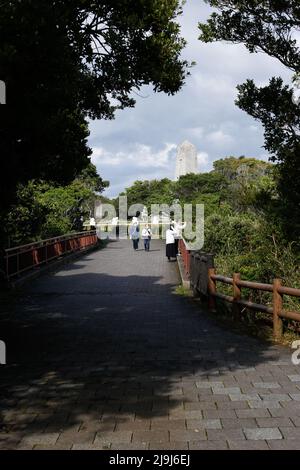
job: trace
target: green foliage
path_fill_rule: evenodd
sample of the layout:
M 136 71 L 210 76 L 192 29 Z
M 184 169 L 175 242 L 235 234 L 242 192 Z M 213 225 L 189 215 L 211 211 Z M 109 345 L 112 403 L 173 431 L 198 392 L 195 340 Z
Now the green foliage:
M 224 176 L 227 180 L 231 180 L 235 179 L 240 176 L 242 176 L 248 179 L 255 179 L 259 176 L 264 175 L 270 172 L 272 166 L 268 163 L 254 158 L 249 158 L 242 156 L 238 158 L 232 156 L 221 159 L 214 162 L 213 165 L 215 172 Z
M 189 64 L 179 56 L 186 42 L 180 37 L 180 27 L 176 20 L 182 9 L 180 0 L 108 0 L 97 2 L 90 0 L 24 0 L 1 2 L 0 15 L 0 77 L 7 85 L 7 105 L 0 108 L 0 144 L 2 159 L 0 182 L 2 193 L 0 204 L 0 222 L 2 227 L 9 207 L 16 200 L 16 189 L 19 184 L 25 185 L 30 180 L 51 181 L 60 186 L 68 184 L 89 164 L 90 149 L 86 143 L 89 135 L 88 119 L 112 119 L 116 110 L 135 105 L 131 92 L 147 84 L 152 84 L 155 91 L 174 94 L 181 88 L 188 73 Z
M 122 194 L 128 197 L 128 206 L 135 204 L 144 204 L 150 212 L 151 204 L 165 204 L 172 205 L 175 201 L 182 205 L 186 204 L 204 204 L 206 216 L 218 211 L 221 206 L 224 212 L 229 207 L 239 210 L 245 210 L 245 208 L 255 207 L 259 197 L 260 202 L 264 200 L 269 202 L 276 193 L 273 173 L 274 165 L 253 158 L 239 157 L 241 158 L 229 157 L 214 162 L 214 170 L 208 173 L 196 174 L 187 174 L 175 182 L 168 179 L 145 181 L 137 181 Z
M 4 222 L 5 244 L 6 247 L 24 244 L 33 240 L 36 240 L 34 234 L 38 234 L 41 230 L 41 226 L 45 222 L 47 214 L 47 209 L 40 204 L 35 195 L 40 191 L 47 190 L 48 185 L 41 182 L 31 181 L 26 185 L 19 185 L 17 192 L 17 202 L 8 214 Z
M 175 200 L 182 204 L 187 203 L 205 203 L 205 240 L 204 251 L 215 253 L 215 264 L 218 272 L 231 277 L 234 272 L 239 272 L 244 280 L 268 283 L 272 283 L 274 278 L 281 278 L 286 285 L 299 288 L 300 262 L 300 245 L 291 239 L 291 234 L 286 234 L 284 208 L 278 189 L 278 166 L 252 158 L 238 157 L 228 157 L 214 162 L 214 170 L 205 174 L 191 174 L 181 177 L 179 181 L 173 182 L 169 180 L 136 182 L 132 187 L 126 190 L 130 203 L 144 203 L 149 207 L 150 202 L 161 203 L 166 202 L 170 204 Z M 270 294 L 243 289 L 243 296 L 257 303 L 270 304 Z M 299 299 L 288 298 L 284 307 L 291 310 L 300 310 Z M 232 293 L 230 289 L 222 286 L 223 293 Z
M 155 180 L 135 181 L 133 185 L 125 190 L 125 192 L 120 194 L 127 197 L 128 207 L 135 204 L 142 204 L 146 206 L 150 211 L 151 207 L 151 204 L 166 204 L 171 205 L 174 198 L 174 194 L 173 189 L 174 183 L 170 180 L 166 178 L 160 180 Z
M 300 63 L 300 53 L 295 36 L 290 33 L 300 29 L 300 8 L 298 0 L 268 0 L 264 1 L 250 0 L 204 0 L 216 9 L 207 22 L 198 24 L 201 32 L 200 39 L 205 43 L 222 40 L 233 43 L 244 43 L 247 48 L 251 53 L 261 51 L 280 60 L 284 65 L 293 70 L 299 71 Z
M 209 212 L 219 206 L 225 190 L 227 186 L 227 180 L 221 175 L 215 172 L 201 174 L 190 174 L 183 176 L 176 182 L 167 179 L 147 181 L 137 181 L 123 193 L 120 195 L 126 195 L 128 199 L 128 206 L 135 204 L 144 204 L 150 210 L 152 204 L 167 204 L 171 206 L 175 201 L 180 204 L 191 203 L 205 203 Z
M 288 242 L 281 227 L 280 219 L 272 219 L 255 211 L 238 213 L 232 209 L 225 213 L 221 211 L 210 216 L 205 219 L 205 243 L 204 250 L 215 253 L 215 263 L 218 273 L 231 277 L 234 272 L 239 272 L 242 279 L 257 282 L 272 283 L 274 278 L 281 278 L 285 285 L 299 288 L 299 275 L 300 249 L 299 244 Z M 243 297 L 255 302 L 270 305 L 271 298 L 269 294 L 258 291 L 243 289 Z M 299 299 L 286 297 L 284 307 L 288 310 L 300 310 Z M 221 291 L 232 295 L 232 288 L 220 287 Z
M 225 213 L 221 210 L 205 218 L 205 249 L 210 252 L 214 252 L 222 254 L 226 253 L 230 256 L 232 253 L 239 252 L 247 252 L 253 249 L 253 245 L 256 241 L 253 236 L 258 230 L 257 216 L 250 214 L 246 214 L 242 217 L 232 211 L 229 213 Z
M 77 180 L 84 183 L 84 185 L 92 191 L 99 193 L 102 193 L 105 189 L 109 187 L 110 183 L 108 181 L 104 181 L 99 175 L 97 171 L 95 164 L 89 163 L 86 168 L 83 169 L 81 173 L 77 176 Z
M 209 173 L 197 174 L 188 174 L 182 177 L 175 183 L 174 188 L 174 193 L 175 197 L 179 199 L 181 203 L 191 203 L 197 198 L 199 194 L 221 194 L 222 190 L 226 187 L 227 183 L 226 179 L 220 174 L 213 172 Z
M 261 51 L 277 59 L 288 68 L 294 72 L 293 87 L 284 85 L 282 78 L 272 78 L 267 86 L 257 87 L 252 79 L 243 84 L 238 86 L 238 97 L 235 103 L 250 115 L 263 124 L 265 131 L 265 148 L 272 154 L 272 160 L 278 162 L 278 191 L 281 197 L 281 212 L 284 223 L 287 227 L 286 234 L 292 239 L 298 236 L 300 228 L 300 194 L 298 182 L 300 175 L 299 157 L 300 149 L 300 111 L 299 102 L 296 98 L 295 91 L 299 84 L 300 62 L 300 49 L 296 37 L 300 30 L 300 8 L 298 0 L 269 0 L 262 2 L 254 0 L 249 1 L 231 0 L 207 0 L 209 4 L 217 9 L 205 24 L 200 23 L 199 27 L 201 32 L 200 39 L 206 43 L 221 40 L 233 43 L 243 43 L 251 53 Z
M 103 191 L 105 184 L 98 175 L 94 166 L 90 165 L 72 182 L 68 185 L 64 186 L 60 186 L 42 181 L 34 180 L 29 181 L 26 185 L 19 185 L 16 204 L 10 210 L 5 220 L 5 225 L 6 245 L 17 245 L 29 242 L 61 235 L 75 231 L 80 231 L 83 227 L 83 220 L 88 217 L 93 210 L 96 197 L 95 191 Z

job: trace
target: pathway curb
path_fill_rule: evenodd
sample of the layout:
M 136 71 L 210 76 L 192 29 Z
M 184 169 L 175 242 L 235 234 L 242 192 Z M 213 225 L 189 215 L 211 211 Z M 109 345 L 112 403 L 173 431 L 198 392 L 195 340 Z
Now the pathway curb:
M 191 287 L 189 278 L 185 271 L 183 261 L 181 255 L 177 256 L 177 262 L 181 280 L 181 283 L 184 288 L 189 289 Z

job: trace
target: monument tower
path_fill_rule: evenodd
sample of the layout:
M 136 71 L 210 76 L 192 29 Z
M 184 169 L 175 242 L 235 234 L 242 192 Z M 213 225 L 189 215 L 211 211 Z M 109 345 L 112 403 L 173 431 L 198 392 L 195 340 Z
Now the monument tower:
M 177 152 L 176 167 L 175 178 L 177 181 L 180 177 L 190 173 L 198 173 L 198 169 L 197 150 L 195 146 L 188 141 L 184 141 L 178 148 Z

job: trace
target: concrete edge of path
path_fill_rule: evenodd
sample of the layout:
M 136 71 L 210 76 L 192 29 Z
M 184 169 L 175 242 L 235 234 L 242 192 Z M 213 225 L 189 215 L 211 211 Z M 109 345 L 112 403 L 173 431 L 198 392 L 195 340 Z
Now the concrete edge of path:
M 181 256 L 177 256 L 177 263 L 180 275 L 181 281 L 182 286 L 187 289 L 190 289 L 190 280 L 187 274 L 186 274 L 182 258 Z

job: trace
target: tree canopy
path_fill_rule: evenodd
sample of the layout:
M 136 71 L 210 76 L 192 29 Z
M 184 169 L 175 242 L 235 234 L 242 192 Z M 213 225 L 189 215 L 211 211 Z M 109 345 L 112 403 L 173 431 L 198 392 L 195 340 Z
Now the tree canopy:
M 200 23 L 199 27 L 201 32 L 200 39 L 206 43 L 221 40 L 233 43 L 243 43 L 251 53 L 261 51 L 277 59 L 284 65 L 289 68 L 294 75 L 293 83 L 285 85 L 280 77 L 272 77 L 268 86 L 258 87 L 251 78 L 245 83 L 238 86 L 238 96 L 236 103 L 239 107 L 256 119 L 262 122 L 265 132 L 265 148 L 270 152 L 272 160 L 279 163 L 279 187 L 286 210 L 288 214 L 287 221 L 293 213 L 293 219 L 300 228 L 300 192 L 298 186 L 298 182 L 300 175 L 299 157 L 300 153 L 300 108 L 295 93 L 299 78 L 300 66 L 300 49 L 297 39 L 300 29 L 300 5 L 298 0 L 268 0 L 264 1 L 250 0 L 206 0 L 209 4 L 218 10 L 213 12 L 206 23 Z
M 204 204 L 205 220 L 204 229 L 205 235 L 203 251 L 215 254 L 215 263 L 218 273 L 231 277 L 233 272 L 240 272 L 243 279 L 271 283 L 273 279 L 279 277 L 289 286 L 299 287 L 299 268 L 300 252 L 299 237 L 292 238 L 293 233 L 286 233 L 286 218 L 282 216 L 276 173 L 278 165 L 243 156 L 237 158 L 230 156 L 215 161 L 213 170 L 207 173 L 197 174 L 188 174 L 175 181 L 167 180 L 137 181 L 125 191 L 130 204 L 144 204 L 150 209 L 149 203 L 165 203 L 169 200 L 170 206 L 175 200 L 181 204 Z M 269 302 L 268 293 L 252 292 L 252 301 L 258 303 Z M 290 298 L 285 300 L 287 310 L 299 309 L 299 301 Z M 231 295 L 230 291 L 224 285 L 221 292 Z M 248 318 L 254 319 L 252 311 Z
M 0 11 L 0 77 L 7 85 L 7 104 L 0 109 L 0 144 L 2 160 L 2 167 L 0 184 L 3 191 L 1 206 L 5 209 L 14 199 L 17 184 L 33 179 L 40 178 L 66 184 L 76 177 L 88 164 L 91 151 L 87 144 L 88 132 L 87 118 L 112 119 L 116 110 L 135 105 L 131 92 L 146 84 L 153 84 L 154 91 L 174 94 L 181 88 L 188 72 L 188 63 L 180 58 L 185 42 L 180 36 L 180 28 L 175 19 L 181 12 L 181 0 L 107 0 L 103 1 L 85 0 L 23 0 L 14 2 L 2 1 Z
M 3 228 L 6 246 L 10 246 L 27 243 L 76 231 L 81 231 L 83 228 L 83 222 L 91 216 L 94 212 L 95 200 L 100 198 L 100 194 L 107 186 L 109 182 L 104 182 L 98 175 L 94 165 L 90 164 L 70 184 L 62 186 L 40 180 L 31 180 L 26 184 L 19 184 L 17 188 L 16 200 L 6 215 Z
M 295 72 L 299 72 L 300 66 L 300 52 L 295 35 L 295 33 L 300 30 L 300 5 L 298 0 L 266 0 L 262 1 L 252 0 L 204 0 L 219 11 L 213 12 L 206 23 L 200 23 L 201 34 L 200 39 L 205 42 L 209 42 L 223 40 L 232 43 L 243 43 L 251 53 L 261 51 L 279 60 L 286 66 Z
M 237 212 L 256 205 L 256 200 L 262 201 L 263 197 L 268 201 L 273 195 L 274 180 L 273 175 L 274 165 L 252 158 L 241 157 L 237 158 L 232 156 L 214 161 L 214 169 L 207 173 L 182 175 L 178 181 L 172 181 L 166 178 L 159 180 L 136 181 L 120 195 L 126 195 L 128 200 L 128 206 L 135 204 L 144 204 L 150 213 L 152 204 L 167 204 L 171 206 L 174 202 L 181 204 L 204 204 L 206 216 L 218 210 L 220 206 L 230 204 Z M 116 207 L 118 202 L 116 199 Z
M 173 182 L 166 178 L 159 180 L 152 180 L 136 181 L 129 187 L 125 191 L 120 194 L 120 196 L 127 196 L 127 201 L 128 207 L 135 204 L 144 204 L 149 210 L 152 204 L 167 204 L 171 205 L 174 198 L 173 189 Z

